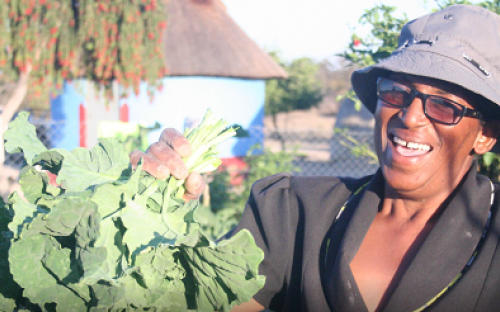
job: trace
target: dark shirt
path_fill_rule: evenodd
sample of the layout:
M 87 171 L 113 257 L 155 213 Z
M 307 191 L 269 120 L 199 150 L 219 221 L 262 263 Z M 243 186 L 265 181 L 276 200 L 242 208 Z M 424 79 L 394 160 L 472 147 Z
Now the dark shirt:
M 260 267 L 260 274 L 267 276 L 265 287 L 253 297 L 260 303 L 274 311 L 310 311 L 367 312 L 366 307 L 358 289 L 349 266 L 377 212 L 382 199 L 384 180 L 380 171 L 373 176 L 356 179 L 347 179 L 332 177 L 296 177 L 284 174 L 270 177 L 260 181 L 255 184 L 240 223 L 236 229 L 247 228 L 252 232 L 258 246 L 264 250 L 265 258 Z M 446 207 L 392 294 L 383 310 L 396 312 L 413 311 L 423 306 L 449 285 L 460 273 L 469 260 L 477 245 L 485 226 L 490 207 L 491 184 L 487 178 L 477 174 L 474 165 L 458 188 L 446 203 Z M 500 252 L 497 252 L 500 234 L 500 222 L 497 199 L 492 208 L 491 224 L 474 263 L 457 283 L 425 311 L 500 311 Z M 353 195 L 339 219 L 334 222 L 339 210 L 353 193 L 368 182 L 358 195 Z

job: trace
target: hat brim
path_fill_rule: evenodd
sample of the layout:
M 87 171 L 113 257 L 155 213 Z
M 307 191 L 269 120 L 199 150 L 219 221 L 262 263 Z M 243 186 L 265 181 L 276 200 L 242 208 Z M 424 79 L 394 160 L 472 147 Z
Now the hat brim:
M 460 86 L 482 96 L 498 105 L 500 102 L 500 96 L 487 82 L 488 77 L 484 76 L 479 76 L 477 70 L 473 70 L 456 60 L 437 53 L 418 51 L 404 50 L 393 54 L 388 58 L 375 65 L 354 72 L 351 77 L 351 82 L 354 90 L 361 101 L 370 112 L 374 113 L 377 101 L 376 86 L 378 77 L 386 75 L 389 72 L 394 72 L 427 77 L 449 82 Z

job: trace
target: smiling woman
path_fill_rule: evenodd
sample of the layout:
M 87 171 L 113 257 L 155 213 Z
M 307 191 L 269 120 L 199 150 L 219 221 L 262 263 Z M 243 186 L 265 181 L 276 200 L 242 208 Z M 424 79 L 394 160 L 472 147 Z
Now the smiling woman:
M 374 134 L 380 168 L 375 175 L 357 179 L 330 177 L 296 177 L 285 173 L 260 180 L 254 185 L 240 224 L 228 236 L 247 229 L 252 233 L 258 246 L 264 250 L 265 257 L 259 268 L 261 274 L 266 275 L 266 284 L 249 303 L 241 305 L 237 311 L 258 311 L 264 307 L 277 311 L 334 311 L 339 312 L 424 311 L 458 311 L 469 312 L 498 311 L 500 306 L 500 227 L 498 187 L 486 177 L 477 174 L 475 155 L 489 152 L 499 137 L 500 103 L 500 16 L 478 6 L 456 5 L 409 22 L 402 30 L 398 49 L 389 57 L 376 65 L 354 72 L 351 80 L 355 91 L 365 106 L 374 114 L 376 122 Z M 151 161 L 163 158 L 151 152 L 147 155 Z

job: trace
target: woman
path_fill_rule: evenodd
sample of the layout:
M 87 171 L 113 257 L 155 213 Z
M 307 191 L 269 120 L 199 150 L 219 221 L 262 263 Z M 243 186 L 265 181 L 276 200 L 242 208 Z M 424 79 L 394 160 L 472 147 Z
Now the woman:
M 474 155 L 482 155 L 493 147 L 499 132 L 497 124 L 500 99 L 500 18 L 495 14 L 475 6 L 456 5 L 408 23 L 402 30 L 398 48 L 389 58 L 374 66 L 355 72 L 352 77 L 353 87 L 361 101 L 375 116 L 375 142 L 380 168 L 375 175 L 359 179 L 328 177 L 295 177 L 285 174 L 270 177 L 255 184 L 240 223 L 234 232 L 247 227 L 266 254 L 259 273 L 267 276 L 265 287 L 250 302 L 238 307 L 234 311 L 259 311 L 266 307 L 276 311 L 445 311 L 500 311 L 500 253 L 497 249 L 500 231 L 500 220 L 494 185 L 488 178 L 478 175 Z M 150 173 L 158 176 L 158 168 L 173 170 L 172 174 L 184 177 L 188 174 L 178 156 L 189 153 L 189 147 L 183 137 L 167 129 L 159 143 L 154 144 L 146 154 L 135 152 L 130 156 L 133 164 L 142 156 Z M 204 185 L 198 175 L 192 173 L 187 180 L 190 198 L 197 197 Z

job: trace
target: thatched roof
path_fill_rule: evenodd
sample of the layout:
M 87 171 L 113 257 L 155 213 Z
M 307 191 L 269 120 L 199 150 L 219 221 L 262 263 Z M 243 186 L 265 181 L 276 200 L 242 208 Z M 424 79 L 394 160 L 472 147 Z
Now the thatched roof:
M 166 0 L 168 11 L 168 24 L 165 41 L 165 56 L 170 76 L 208 76 L 233 77 L 255 79 L 286 78 L 287 74 L 270 56 L 257 46 L 233 20 L 227 13 L 224 4 L 219 0 Z

